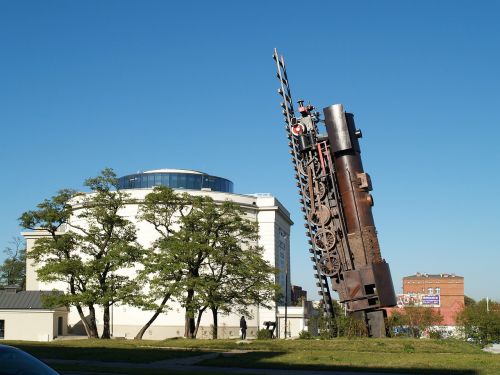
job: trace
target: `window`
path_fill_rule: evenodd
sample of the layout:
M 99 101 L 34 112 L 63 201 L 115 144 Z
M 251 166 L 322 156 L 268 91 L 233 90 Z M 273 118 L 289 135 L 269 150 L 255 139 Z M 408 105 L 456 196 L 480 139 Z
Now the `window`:
M 440 294 L 440 287 L 436 287 L 435 292 L 437 293 L 435 294 Z
M 428 294 L 433 294 L 433 288 L 428 288 Z
M 5 337 L 5 320 L 0 320 L 0 339 L 4 339 Z

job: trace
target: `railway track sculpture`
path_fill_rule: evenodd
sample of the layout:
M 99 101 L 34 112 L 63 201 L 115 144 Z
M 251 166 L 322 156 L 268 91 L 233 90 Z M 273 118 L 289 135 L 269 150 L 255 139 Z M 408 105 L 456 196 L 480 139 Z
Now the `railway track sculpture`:
M 322 297 L 325 314 L 332 319 L 334 312 L 330 289 L 338 293 L 340 303 L 344 304 L 347 313 L 365 323 L 370 337 L 382 337 L 387 335 L 386 314 L 384 307 L 396 306 L 396 298 L 388 263 L 382 258 L 372 213 L 373 200 L 370 176 L 363 170 L 358 139 L 362 137 L 362 132 L 355 127 L 353 114 L 345 112 L 341 103 L 323 108 L 324 121 L 313 105 L 305 105 L 303 100 L 298 100 L 298 114 L 295 113 L 284 60 L 275 49 L 273 55 L 277 69 L 277 77 L 280 83 L 278 92 L 282 99 L 281 106 L 294 169 L 305 221 L 306 233 L 309 239 L 311 258 L 319 292 Z M 320 135 L 318 126 L 321 121 L 327 132 Z

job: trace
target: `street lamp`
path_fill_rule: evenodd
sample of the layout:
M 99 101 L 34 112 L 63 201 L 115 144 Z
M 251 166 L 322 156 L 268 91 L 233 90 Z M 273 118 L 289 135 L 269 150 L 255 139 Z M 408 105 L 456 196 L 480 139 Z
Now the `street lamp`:
M 287 246 L 287 241 L 288 237 L 286 233 L 282 232 L 283 240 L 284 240 L 284 244 L 285 270 L 285 313 L 284 322 L 285 326 L 284 333 L 284 337 L 286 340 L 287 336 L 287 317 L 288 295 L 288 263 L 287 250 L 286 252 Z

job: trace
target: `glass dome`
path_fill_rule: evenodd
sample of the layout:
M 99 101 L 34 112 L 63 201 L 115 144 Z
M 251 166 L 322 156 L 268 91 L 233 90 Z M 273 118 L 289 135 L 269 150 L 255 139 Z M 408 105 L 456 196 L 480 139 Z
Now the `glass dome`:
M 230 180 L 223 178 L 209 175 L 205 173 L 191 170 L 169 169 L 159 169 L 131 174 L 118 178 L 119 189 L 128 189 L 151 188 L 155 186 L 166 186 L 175 189 L 183 189 L 200 190 L 205 189 L 209 190 L 229 193 L 233 193 L 233 184 Z

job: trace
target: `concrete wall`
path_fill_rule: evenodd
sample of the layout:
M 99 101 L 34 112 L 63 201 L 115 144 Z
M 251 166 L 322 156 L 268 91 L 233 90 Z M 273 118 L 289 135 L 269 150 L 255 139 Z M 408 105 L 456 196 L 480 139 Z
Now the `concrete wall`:
M 44 310 L 0 310 L 0 320 L 5 320 L 5 340 L 18 340 L 41 341 L 52 341 L 57 335 L 57 319 L 59 316 L 63 317 L 63 334 L 67 334 L 67 312 L 62 311 Z

